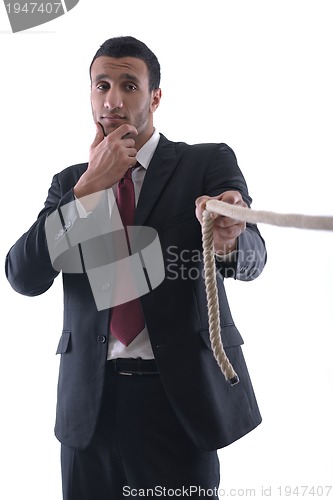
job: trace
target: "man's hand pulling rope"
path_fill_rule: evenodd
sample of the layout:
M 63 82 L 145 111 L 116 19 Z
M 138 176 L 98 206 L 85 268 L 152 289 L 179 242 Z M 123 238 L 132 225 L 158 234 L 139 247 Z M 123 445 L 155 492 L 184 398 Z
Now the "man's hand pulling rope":
M 197 215 L 202 224 L 202 236 L 204 263 L 205 281 L 207 298 L 210 340 L 215 358 L 225 377 L 233 385 L 237 384 L 239 380 L 224 350 L 221 338 L 220 325 L 220 317 L 214 253 L 227 253 L 233 251 L 236 246 L 235 242 L 237 238 L 245 228 L 245 223 L 264 223 L 284 227 L 289 227 L 320 230 L 333 230 L 333 216 L 318 216 L 298 214 L 288 214 L 265 211 L 252 210 L 247 207 L 240 194 L 234 191 L 229 191 L 216 198 L 202 197 L 197 200 Z M 225 221 L 218 224 L 218 228 L 213 231 L 214 221 L 219 216 L 226 217 Z

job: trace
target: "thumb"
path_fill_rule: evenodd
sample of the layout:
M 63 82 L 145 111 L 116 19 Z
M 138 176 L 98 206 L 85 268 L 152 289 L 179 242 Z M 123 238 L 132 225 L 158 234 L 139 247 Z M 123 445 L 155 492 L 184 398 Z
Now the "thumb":
M 93 143 L 91 144 L 91 148 L 94 148 L 103 141 L 105 136 L 104 134 L 104 130 L 102 126 L 99 122 L 95 122 L 96 128 L 96 134 Z
M 204 195 L 205 196 L 201 196 L 195 200 L 195 212 L 196 216 L 200 223 L 202 223 L 202 218 L 203 212 L 205 209 L 206 202 L 210 199 L 208 196 Z
M 195 200 L 195 202 L 196 208 L 200 209 L 202 212 L 205 208 L 206 203 L 210 198 L 210 197 L 206 195 L 204 195 L 199 197 Z

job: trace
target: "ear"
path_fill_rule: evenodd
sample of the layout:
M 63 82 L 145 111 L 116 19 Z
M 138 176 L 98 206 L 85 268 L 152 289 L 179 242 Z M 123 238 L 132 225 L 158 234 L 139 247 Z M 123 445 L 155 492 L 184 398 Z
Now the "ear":
M 159 106 L 162 95 L 162 92 L 160 88 L 152 91 L 151 94 L 150 113 L 154 113 L 158 107 Z

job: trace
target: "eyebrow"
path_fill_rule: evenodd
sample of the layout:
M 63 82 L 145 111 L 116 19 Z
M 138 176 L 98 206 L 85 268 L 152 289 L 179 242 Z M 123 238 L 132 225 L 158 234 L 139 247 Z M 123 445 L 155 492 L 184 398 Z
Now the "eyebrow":
M 128 73 L 124 73 L 120 75 L 120 78 L 123 80 L 128 80 L 132 81 L 136 83 L 140 83 L 139 79 L 134 75 Z M 93 83 L 96 83 L 97 81 L 104 80 L 108 80 L 110 79 L 110 75 L 103 73 L 105 74 L 100 74 L 95 77 L 93 81 Z

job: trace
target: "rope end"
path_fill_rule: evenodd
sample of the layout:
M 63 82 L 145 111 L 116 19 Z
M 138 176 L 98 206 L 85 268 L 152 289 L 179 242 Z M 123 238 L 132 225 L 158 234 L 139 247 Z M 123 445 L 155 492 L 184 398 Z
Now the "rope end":
M 228 380 L 231 386 L 237 385 L 239 383 L 239 379 L 238 375 L 235 375 L 235 376 L 229 379 Z

